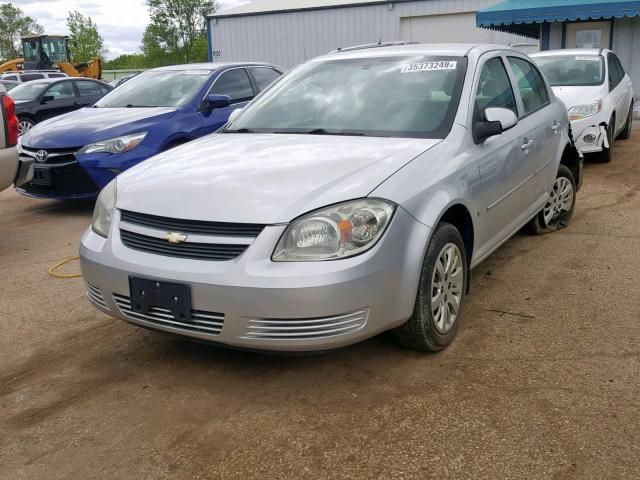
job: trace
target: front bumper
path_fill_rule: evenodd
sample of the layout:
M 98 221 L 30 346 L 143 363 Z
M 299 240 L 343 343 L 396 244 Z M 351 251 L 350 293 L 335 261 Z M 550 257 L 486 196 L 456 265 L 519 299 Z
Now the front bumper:
M 272 262 L 269 257 L 286 226 L 282 225 L 267 226 L 241 256 L 229 261 L 207 261 L 184 259 L 143 252 L 126 247 L 121 241 L 118 226 L 120 214 L 115 213 L 109 238 L 105 239 L 88 229 L 83 236 L 80 250 L 82 274 L 87 284 L 87 296 L 97 308 L 115 317 L 143 327 L 241 348 L 282 351 L 328 350 L 354 343 L 399 325 L 412 315 L 424 251 L 430 230 L 399 207 L 388 230 L 378 244 L 364 254 L 343 260 L 312 262 Z M 130 309 L 129 276 L 134 276 L 186 284 L 191 288 L 192 321 L 180 322 L 160 310 L 141 316 Z

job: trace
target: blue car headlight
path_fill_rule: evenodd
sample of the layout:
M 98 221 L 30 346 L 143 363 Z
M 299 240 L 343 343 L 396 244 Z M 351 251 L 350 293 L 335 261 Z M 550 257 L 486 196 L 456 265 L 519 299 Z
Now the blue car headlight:
M 103 152 L 115 154 L 127 152 L 135 148 L 146 136 L 148 132 L 139 132 L 141 133 L 132 134 L 119 137 L 90 144 L 85 146 L 78 151 L 78 154 L 85 154 Z

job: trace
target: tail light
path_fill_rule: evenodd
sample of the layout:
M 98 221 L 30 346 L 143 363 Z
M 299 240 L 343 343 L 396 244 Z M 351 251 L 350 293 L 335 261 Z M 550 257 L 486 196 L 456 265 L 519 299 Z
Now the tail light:
M 15 102 L 7 95 L 3 95 L 2 98 L 2 105 L 5 115 L 5 125 L 6 139 L 9 147 L 17 145 L 18 140 L 19 122 L 16 113 Z

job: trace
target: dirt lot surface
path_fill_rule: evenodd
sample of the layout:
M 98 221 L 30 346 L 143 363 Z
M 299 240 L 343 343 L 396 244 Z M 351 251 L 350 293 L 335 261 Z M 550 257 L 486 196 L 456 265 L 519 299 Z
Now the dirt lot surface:
M 245 353 L 199 345 L 133 327 L 96 311 L 85 298 L 82 279 L 61 280 L 47 276 L 47 269 L 61 259 L 76 254 L 80 235 L 90 219 L 92 205 L 31 200 L 10 191 L 0 194 L 0 329 L 0 479 L 91 479 L 282 478 L 637 479 L 640 467 L 640 127 L 630 141 L 618 141 L 612 165 L 587 164 L 585 182 L 571 227 L 541 238 L 518 234 L 476 270 L 459 337 L 448 350 L 431 356 L 401 349 L 384 335 L 334 353 L 314 356 L 282 356 Z

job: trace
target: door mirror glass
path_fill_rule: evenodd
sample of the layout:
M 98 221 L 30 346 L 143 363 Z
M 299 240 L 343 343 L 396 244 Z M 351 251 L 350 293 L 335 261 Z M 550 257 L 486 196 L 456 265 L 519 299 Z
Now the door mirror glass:
M 238 108 L 234 110 L 233 110 L 229 116 L 228 121 L 230 123 L 232 122 L 239 116 L 243 109 L 242 108 Z
M 210 94 L 207 98 L 208 106 L 211 109 L 228 107 L 232 101 L 228 95 Z
M 485 109 L 484 114 L 486 122 L 499 122 L 501 126 L 502 131 L 508 130 L 517 124 L 518 119 L 515 113 L 511 110 L 506 108 L 491 107 Z

